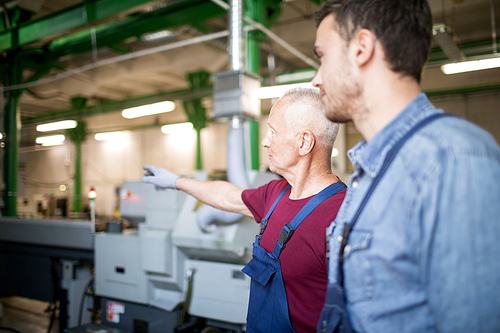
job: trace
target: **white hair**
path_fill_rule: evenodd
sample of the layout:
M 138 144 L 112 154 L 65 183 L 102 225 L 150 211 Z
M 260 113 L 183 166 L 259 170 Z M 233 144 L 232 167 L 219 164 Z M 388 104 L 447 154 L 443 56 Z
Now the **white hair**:
M 317 142 L 324 145 L 331 150 L 339 130 L 339 125 L 329 120 L 326 116 L 326 110 L 322 101 L 322 97 L 319 89 L 313 88 L 294 88 L 285 92 L 280 99 L 288 104 L 286 115 L 287 122 L 291 125 L 293 131 L 298 132 L 304 129 L 311 130 L 317 138 Z

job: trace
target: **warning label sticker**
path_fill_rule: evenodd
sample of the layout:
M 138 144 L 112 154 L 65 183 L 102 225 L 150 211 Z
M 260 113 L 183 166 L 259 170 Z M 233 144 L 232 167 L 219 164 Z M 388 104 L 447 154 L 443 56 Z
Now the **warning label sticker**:
M 120 322 L 120 314 L 124 314 L 125 312 L 125 305 L 122 303 L 110 301 L 107 301 L 106 314 L 107 319 L 109 322 L 118 323 Z

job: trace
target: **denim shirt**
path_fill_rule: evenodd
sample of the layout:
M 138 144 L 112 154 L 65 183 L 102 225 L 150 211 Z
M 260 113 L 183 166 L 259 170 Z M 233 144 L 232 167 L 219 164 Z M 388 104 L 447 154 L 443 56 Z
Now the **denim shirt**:
M 345 250 L 344 279 L 348 309 L 355 331 L 367 332 L 500 332 L 500 185 L 500 150 L 494 139 L 475 125 L 456 117 L 445 117 L 431 123 L 413 135 L 403 146 L 373 193 L 354 227 Z M 378 174 L 389 149 L 420 120 L 438 112 L 423 93 L 414 100 L 387 126 L 368 142 L 361 141 L 348 152 L 355 169 L 347 194 L 336 219 L 329 228 L 330 240 L 329 283 L 335 283 L 337 279 L 339 249 L 345 222 L 350 222 L 373 179 Z

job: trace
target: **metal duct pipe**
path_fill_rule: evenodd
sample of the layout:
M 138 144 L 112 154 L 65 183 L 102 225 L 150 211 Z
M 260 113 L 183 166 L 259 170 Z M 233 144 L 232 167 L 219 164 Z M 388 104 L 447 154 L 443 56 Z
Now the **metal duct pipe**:
M 197 211 L 196 216 L 197 223 L 201 230 L 205 232 L 212 232 L 216 230 L 217 226 L 212 223 L 217 222 L 228 224 L 232 224 L 242 217 L 242 215 L 217 209 L 211 206 L 206 205 L 202 205 Z
M 249 184 L 246 173 L 245 162 L 245 149 L 244 130 L 241 118 L 236 114 L 231 120 L 231 124 L 228 135 L 227 142 L 227 173 L 228 181 L 244 189 L 249 189 Z M 243 0 L 230 0 L 229 13 L 229 40 L 230 70 L 236 72 L 244 70 L 243 61 L 243 43 L 244 39 L 243 30 Z M 242 215 L 219 210 L 210 206 L 204 205 L 197 210 L 196 218 L 199 227 L 206 232 L 210 232 L 216 229 L 214 222 L 233 223 L 240 219 Z
M 245 170 L 245 150 L 244 129 L 243 124 L 238 117 L 233 117 L 229 131 L 227 141 L 227 173 L 228 181 L 244 189 L 248 189 L 250 187 Z
M 314 60 L 308 57 L 289 44 L 274 33 L 261 24 L 247 17 L 244 17 L 243 20 L 261 31 L 284 48 L 301 60 L 312 67 L 317 69 L 320 66 Z M 229 5 L 221 0 L 210 0 L 223 8 L 229 11 Z
M 236 71 L 243 70 L 243 42 L 244 38 L 243 33 L 243 0 L 230 0 L 229 19 L 229 29 L 230 33 L 229 37 L 230 69 Z
M 249 184 L 245 170 L 244 157 L 244 130 L 243 125 L 238 117 L 234 117 L 231 122 L 231 126 L 229 130 L 227 141 L 227 173 L 228 181 L 244 189 L 249 189 Z M 196 218 L 198 226 L 205 232 L 213 232 L 216 228 L 213 222 L 220 222 L 228 224 L 234 223 L 243 216 L 239 214 L 223 211 L 207 205 L 202 205 L 197 211 Z

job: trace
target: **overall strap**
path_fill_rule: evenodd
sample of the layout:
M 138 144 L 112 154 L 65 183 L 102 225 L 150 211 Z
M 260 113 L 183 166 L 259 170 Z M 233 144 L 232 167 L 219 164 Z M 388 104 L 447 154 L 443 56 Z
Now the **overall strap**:
M 308 215 L 319 205 L 324 201 L 334 195 L 343 190 L 347 188 L 347 187 L 344 183 L 339 181 L 339 182 L 330 185 L 318 193 L 305 204 L 292 220 L 290 223 L 285 223 L 285 224 L 276 243 L 273 254 L 278 258 L 295 230 Z
M 274 210 L 276 206 L 285 193 L 290 189 L 291 185 L 288 185 L 279 195 L 264 218 L 264 219 L 261 220 L 261 227 L 259 232 L 260 233 L 256 235 L 256 238 L 255 243 L 259 244 L 261 238 L 264 231 L 267 226 L 267 223 L 270 216 Z
M 357 211 L 356 212 L 351 223 L 345 223 L 339 254 L 339 271 L 341 284 L 343 284 L 343 273 L 342 266 L 344 258 L 344 251 L 347 244 L 350 233 L 374 190 L 400 149 L 409 138 L 416 132 L 425 126 L 440 118 L 453 115 L 438 113 L 425 118 L 418 123 L 399 140 L 389 151 L 379 172 L 371 184 Z

